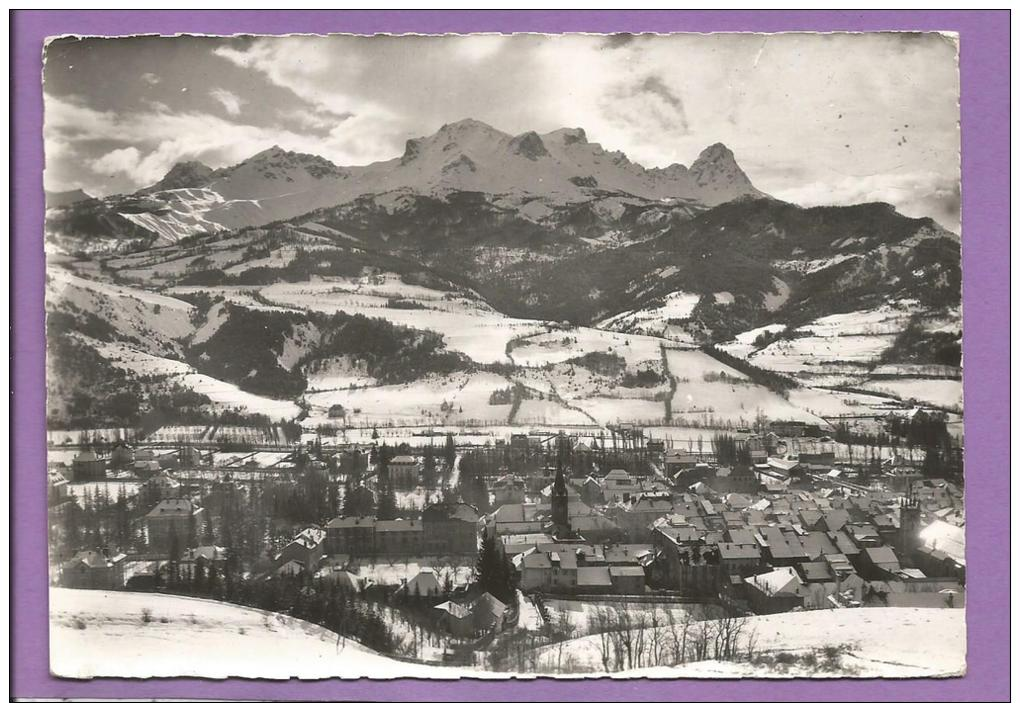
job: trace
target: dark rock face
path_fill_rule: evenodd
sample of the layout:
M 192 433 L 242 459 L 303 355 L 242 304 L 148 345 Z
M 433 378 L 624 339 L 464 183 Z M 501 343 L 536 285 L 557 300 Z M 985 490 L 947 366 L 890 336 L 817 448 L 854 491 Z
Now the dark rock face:
M 186 188 L 198 188 L 206 186 L 214 173 L 213 169 L 198 161 L 177 162 L 160 181 L 146 190 L 153 192 L 161 190 L 166 190 Z
M 511 152 L 532 160 L 536 160 L 541 157 L 550 156 L 540 136 L 532 130 L 513 138 L 510 143 Z

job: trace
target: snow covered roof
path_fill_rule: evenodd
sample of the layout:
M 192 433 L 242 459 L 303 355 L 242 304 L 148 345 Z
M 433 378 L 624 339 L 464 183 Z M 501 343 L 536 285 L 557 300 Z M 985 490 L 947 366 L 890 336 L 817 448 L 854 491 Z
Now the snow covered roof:
M 941 551 L 961 565 L 965 565 L 965 547 L 964 528 L 941 520 L 935 520 L 920 531 L 920 538 L 923 544 L 930 549 L 936 549 Z
M 321 543 L 326 538 L 326 531 L 317 527 L 308 527 L 296 535 L 290 544 L 298 544 L 306 548 L 310 549 Z
M 82 565 L 89 568 L 109 568 L 127 557 L 123 554 L 117 554 L 109 556 L 98 550 L 86 550 L 76 553 L 72 559 L 68 562 L 68 566 Z
M 466 607 L 451 601 L 447 601 L 435 606 L 435 609 L 447 612 L 453 617 L 459 619 L 463 619 L 469 617 L 471 611 Z
M 190 515 L 197 511 L 196 507 L 190 500 L 184 499 L 168 499 L 160 501 L 148 514 L 147 517 L 155 517 L 171 515 Z
M 611 586 L 612 582 L 611 580 L 610 567 L 602 566 L 586 566 L 577 568 L 577 586 Z
M 777 567 L 768 572 L 745 578 L 745 583 L 768 595 L 774 595 L 784 593 L 795 594 L 801 583 L 800 577 L 793 567 Z
M 738 544 L 723 542 L 717 543 L 720 553 L 720 558 L 725 559 L 759 559 L 761 555 L 759 548 L 756 544 Z

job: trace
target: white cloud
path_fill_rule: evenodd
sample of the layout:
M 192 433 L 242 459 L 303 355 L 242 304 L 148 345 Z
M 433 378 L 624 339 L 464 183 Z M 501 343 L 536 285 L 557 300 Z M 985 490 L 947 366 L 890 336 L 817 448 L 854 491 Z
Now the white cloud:
M 161 81 L 160 77 L 154 73 L 148 72 L 141 74 L 141 79 L 146 83 L 151 86 L 158 85 Z
M 141 158 L 141 154 L 137 148 L 133 147 L 113 149 L 95 162 L 92 167 L 95 172 L 105 175 L 113 175 L 137 171 Z
M 892 204 L 902 213 L 911 217 L 931 217 L 953 231 L 959 231 L 959 216 L 960 194 L 957 180 L 930 171 L 898 173 L 883 173 L 871 175 L 848 176 L 834 181 L 800 184 L 773 191 L 771 194 L 780 199 L 806 206 L 858 204 L 872 202 L 884 202 Z
M 241 107 L 243 103 L 242 99 L 234 93 L 225 89 L 219 88 L 210 90 L 210 96 L 219 102 L 230 115 L 237 116 L 241 113 Z

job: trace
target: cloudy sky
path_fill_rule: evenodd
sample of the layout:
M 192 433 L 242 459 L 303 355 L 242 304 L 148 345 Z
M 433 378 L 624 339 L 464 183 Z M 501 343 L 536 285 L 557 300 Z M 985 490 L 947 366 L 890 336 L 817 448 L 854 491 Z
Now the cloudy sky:
M 177 160 L 198 159 L 213 167 L 232 164 L 272 145 L 322 155 L 341 165 L 357 165 L 399 156 L 407 139 L 431 133 L 445 123 L 472 116 L 509 133 L 583 126 L 590 138 L 649 167 L 692 162 L 703 147 L 720 141 L 728 145 L 759 190 L 804 205 L 888 201 L 910 216 L 929 215 L 959 231 L 958 84 L 955 42 L 938 34 L 598 36 L 486 35 L 463 37 L 295 37 L 60 39 L 48 45 L 45 65 L 47 189 L 83 189 L 95 195 L 130 191 L 157 181 Z

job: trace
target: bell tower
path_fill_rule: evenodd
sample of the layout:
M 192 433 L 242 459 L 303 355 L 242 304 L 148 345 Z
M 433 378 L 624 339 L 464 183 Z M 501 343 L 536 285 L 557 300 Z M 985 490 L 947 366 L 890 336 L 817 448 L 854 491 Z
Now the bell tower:
M 897 546 L 901 563 L 912 563 L 913 552 L 921 545 L 920 533 L 922 528 L 920 503 L 912 496 L 912 485 L 908 483 L 906 495 L 902 500 L 900 506 L 900 522 Z
M 556 473 L 552 489 L 551 496 L 552 517 L 554 525 L 569 530 L 568 493 L 562 467 L 562 463 L 558 460 Z

